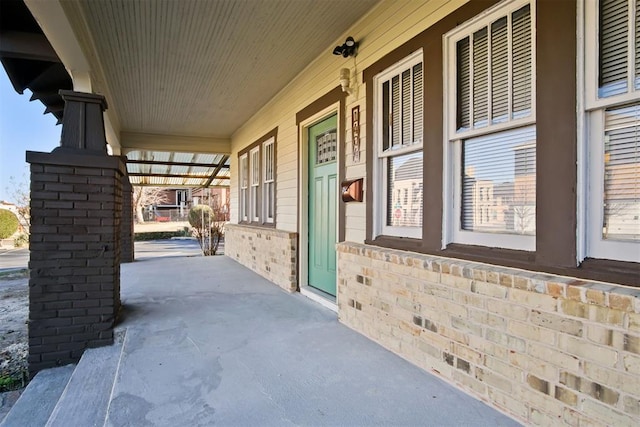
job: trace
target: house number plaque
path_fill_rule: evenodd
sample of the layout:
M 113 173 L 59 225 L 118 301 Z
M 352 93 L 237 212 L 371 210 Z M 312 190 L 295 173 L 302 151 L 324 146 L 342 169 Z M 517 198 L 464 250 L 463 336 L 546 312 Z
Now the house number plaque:
M 352 108 L 352 148 L 353 162 L 357 164 L 360 160 L 360 110 L 359 106 L 357 106 Z

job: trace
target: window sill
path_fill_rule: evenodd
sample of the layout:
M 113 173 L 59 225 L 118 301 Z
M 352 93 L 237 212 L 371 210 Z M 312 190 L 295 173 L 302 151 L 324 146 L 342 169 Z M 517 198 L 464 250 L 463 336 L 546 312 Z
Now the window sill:
M 504 267 L 517 268 L 530 271 L 566 276 L 589 280 L 600 281 L 636 287 L 640 287 L 640 264 L 636 263 L 598 259 L 586 259 L 579 266 L 571 267 L 541 265 L 536 262 L 536 253 L 533 252 L 458 244 L 449 244 L 445 250 L 437 248 L 429 248 L 419 239 L 379 236 L 374 239 L 365 240 L 365 244 L 392 249 L 421 253 L 429 255 L 465 260 L 493 265 L 497 267 Z
M 240 221 L 242 222 L 238 222 L 238 225 L 250 226 L 255 227 L 264 228 L 275 229 L 276 227 L 275 223 L 262 223 L 256 222 Z

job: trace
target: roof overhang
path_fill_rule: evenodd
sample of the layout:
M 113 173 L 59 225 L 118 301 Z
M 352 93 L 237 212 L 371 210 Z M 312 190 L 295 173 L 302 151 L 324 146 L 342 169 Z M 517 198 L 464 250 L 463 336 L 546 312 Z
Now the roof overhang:
M 103 94 L 109 107 L 105 115 L 106 137 L 114 155 L 127 155 L 132 176 L 164 168 L 162 185 L 169 185 L 184 165 L 156 163 L 160 157 L 163 162 L 191 163 L 191 174 L 205 162 L 211 166 L 207 173 L 216 171 L 223 157 L 230 155 L 232 135 L 263 108 L 272 98 L 321 55 L 329 55 L 341 64 L 346 60 L 340 56 L 331 56 L 334 45 L 344 42 L 347 30 L 380 0 L 257 0 L 251 1 L 39 0 L 1 0 L 3 25 L 0 31 L 4 59 L 10 62 L 15 55 L 21 55 L 19 61 L 30 61 L 22 67 L 4 65 L 18 92 L 33 87 L 35 98 L 42 100 L 49 111 L 61 119 L 63 112 L 57 93 L 60 88 Z M 52 64 L 53 75 L 44 87 L 25 84 L 40 60 Z M 205 184 L 219 184 L 225 181 L 225 175 L 210 175 Z M 183 186 L 199 178 L 184 175 Z M 168 160 L 169 153 L 174 153 L 183 160 Z M 12 20 L 19 24 L 9 28 L 3 24 Z M 162 177 L 148 175 L 150 183 Z M 224 166 L 216 174 L 224 173 Z

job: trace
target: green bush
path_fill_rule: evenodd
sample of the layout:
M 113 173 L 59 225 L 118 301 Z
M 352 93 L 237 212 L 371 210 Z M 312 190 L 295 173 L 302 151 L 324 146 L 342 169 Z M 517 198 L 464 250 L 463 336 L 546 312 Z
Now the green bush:
M 188 220 L 191 226 L 197 229 L 201 229 L 206 227 L 203 227 L 203 217 L 204 219 L 204 224 L 210 223 L 213 215 L 213 211 L 212 208 L 206 205 L 196 205 L 190 209 L 188 216 Z
M 190 209 L 188 217 L 189 222 L 193 229 L 193 234 L 199 242 L 202 251 L 205 256 L 215 255 L 223 235 L 223 230 L 224 222 L 218 220 L 221 216 L 209 206 L 205 205 L 197 205 Z
M 19 224 L 18 218 L 11 211 L 0 209 L 0 239 L 5 239 L 10 237 L 18 230 Z
M 147 232 L 143 232 L 135 233 L 134 238 L 135 241 L 140 241 L 163 240 L 170 239 L 173 237 L 184 237 L 185 235 L 184 231 L 180 230 L 181 231 L 169 231 Z
M 20 234 L 14 238 L 14 245 L 16 248 L 20 247 L 24 247 L 28 246 L 29 242 L 29 234 L 23 233 Z

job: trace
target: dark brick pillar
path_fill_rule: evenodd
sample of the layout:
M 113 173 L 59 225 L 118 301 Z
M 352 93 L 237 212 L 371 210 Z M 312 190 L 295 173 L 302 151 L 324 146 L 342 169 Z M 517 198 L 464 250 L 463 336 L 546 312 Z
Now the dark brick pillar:
M 61 145 L 51 153 L 27 152 L 27 160 L 31 165 L 31 218 L 29 299 L 29 368 L 31 376 L 42 369 L 79 361 L 85 348 L 113 344 L 113 328 L 120 306 L 120 255 L 122 207 L 122 182 L 126 172 L 125 165 L 121 158 L 107 155 L 102 112 L 107 107 L 102 96 L 61 91 L 66 102 Z
M 122 210 L 121 233 L 121 263 L 134 262 L 134 240 L 133 217 L 133 187 L 130 183 L 128 176 L 124 175 L 122 181 Z M 123 161 L 126 159 L 124 156 Z

